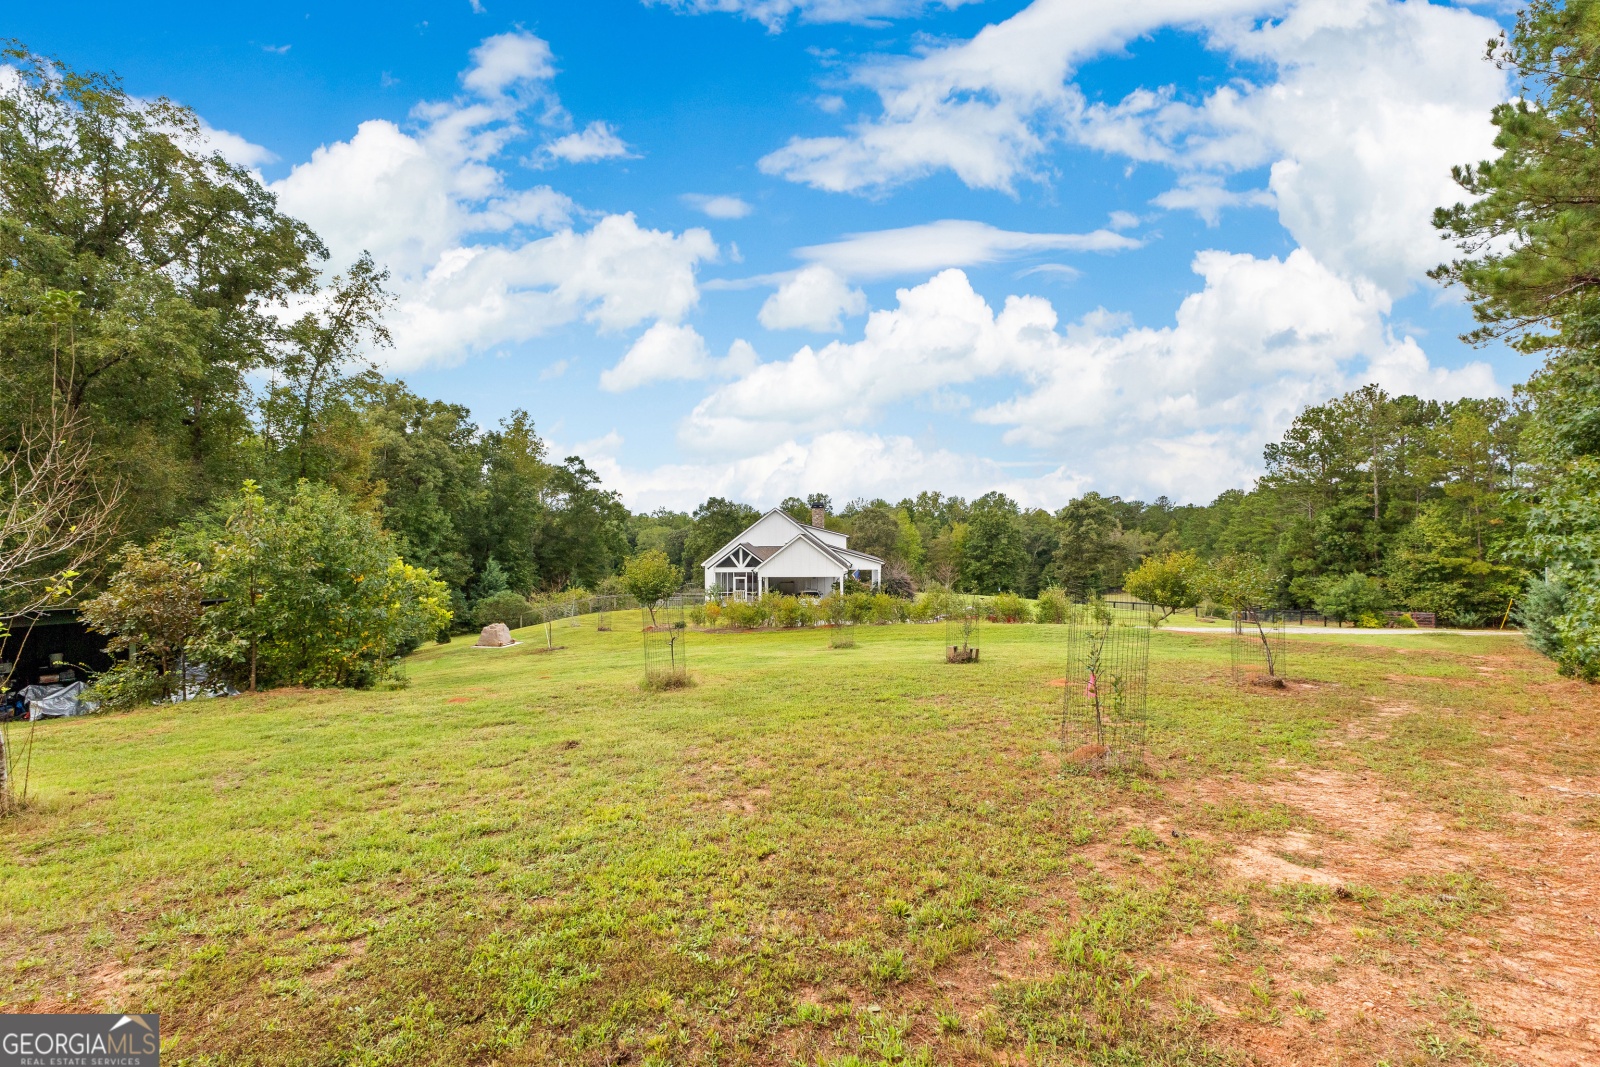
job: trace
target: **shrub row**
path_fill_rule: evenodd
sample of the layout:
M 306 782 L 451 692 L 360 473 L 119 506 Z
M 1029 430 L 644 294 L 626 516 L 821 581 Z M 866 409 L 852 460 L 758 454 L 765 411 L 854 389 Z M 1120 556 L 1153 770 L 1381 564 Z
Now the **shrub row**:
M 959 595 L 936 585 L 910 600 L 881 592 L 831 593 L 821 599 L 788 595 L 772 591 L 746 601 L 710 602 L 688 608 L 690 621 L 699 626 L 719 626 L 739 629 L 808 627 L 820 624 L 884 624 L 898 622 L 925 622 L 945 616 L 954 606 Z M 1073 606 L 1061 588 L 1043 589 L 1034 605 L 1013 593 L 1003 593 L 983 599 L 983 612 L 991 621 L 1010 623 L 1067 623 Z
M 836 625 L 898 622 L 912 618 L 913 602 L 881 593 L 852 592 L 843 596 L 833 593 L 819 599 L 789 595 L 769 591 L 760 597 L 745 601 L 731 600 L 726 603 L 711 602 L 689 607 L 690 620 L 696 624 L 746 629 L 765 627 L 789 628 L 804 627 L 825 623 Z

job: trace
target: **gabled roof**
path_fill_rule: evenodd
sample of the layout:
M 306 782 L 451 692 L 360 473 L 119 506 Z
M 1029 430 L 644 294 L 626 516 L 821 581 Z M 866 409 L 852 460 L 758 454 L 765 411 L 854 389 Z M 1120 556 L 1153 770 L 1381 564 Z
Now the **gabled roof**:
M 703 568 L 710 567 L 726 553 L 741 544 L 744 534 L 751 527 L 747 526 L 732 540 L 720 547 L 699 565 Z M 775 508 L 765 514 L 761 518 L 780 510 Z M 756 525 L 753 522 L 750 526 Z
M 835 550 L 846 555 L 870 561 L 882 565 L 885 561 L 878 557 L 852 549 L 844 548 L 844 549 Z
M 731 559 L 734 566 L 748 566 L 752 560 L 758 563 L 760 558 L 751 544 L 741 542 L 730 547 L 718 556 L 712 558 L 720 561 L 718 565 L 727 565 Z
M 878 557 L 844 547 L 831 546 L 813 533 L 814 528 L 798 521 L 780 508 L 774 508 L 764 514 L 732 540 L 720 548 L 701 564 L 702 569 L 710 567 L 733 549 L 743 547 L 763 563 L 795 541 L 803 538 L 844 569 L 856 569 L 850 557 L 882 565 L 884 561 Z M 745 534 L 753 526 L 774 514 L 779 515 L 795 529 L 798 535 L 780 546 L 755 546 L 743 540 Z
M 712 560 L 725 562 L 729 557 L 734 555 L 741 550 L 753 557 L 758 563 L 764 561 L 780 549 L 780 546 L 756 546 L 746 542 L 741 542 L 727 548 L 724 552 L 712 557 Z
M 821 551 L 829 558 L 835 561 L 842 567 L 849 569 L 849 562 L 840 555 L 838 551 L 810 533 L 803 525 L 797 523 L 801 528 L 800 535 L 795 540 L 803 539 Z
M 804 535 L 809 528 L 796 520 L 780 508 L 773 508 L 749 525 L 734 538 L 720 548 L 699 565 L 703 568 L 709 567 L 726 553 L 741 544 L 747 531 L 761 521 L 775 514 L 788 522 Z M 784 547 L 790 542 L 786 542 L 782 546 L 770 546 L 774 552 L 779 548 Z M 813 541 L 819 540 L 813 537 Z
M 850 564 L 817 538 L 800 533 L 783 546 L 776 550 L 771 557 L 757 568 L 758 572 L 765 572 L 769 564 L 774 560 L 778 560 L 793 547 L 802 544 L 820 553 L 828 561 L 842 571 L 852 569 Z

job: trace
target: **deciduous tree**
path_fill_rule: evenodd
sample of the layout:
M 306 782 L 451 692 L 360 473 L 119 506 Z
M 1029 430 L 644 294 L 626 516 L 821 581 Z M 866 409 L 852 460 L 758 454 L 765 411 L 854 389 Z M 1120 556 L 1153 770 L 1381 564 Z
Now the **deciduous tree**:
M 658 605 L 676 592 L 682 583 L 681 573 L 670 563 L 663 551 L 648 551 L 629 558 L 625 563 L 622 578 L 623 586 L 649 614 L 652 627 L 655 623 L 655 612 Z
M 1124 577 L 1123 588 L 1132 595 L 1162 609 L 1161 620 L 1166 619 L 1178 610 L 1196 607 L 1201 599 L 1202 566 L 1197 555 L 1191 551 L 1167 553 L 1159 557 L 1149 557 Z
M 156 667 L 161 697 L 177 692 L 187 699 L 187 659 L 192 644 L 200 637 L 203 613 L 203 581 L 200 563 L 185 558 L 171 543 L 157 543 L 147 547 L 128 545 L 113 557 L 119 568 L 102 593 L 82 604 L 83 618 L 96 630 L 111 637 L 106 646 L 111 653 L 125 653 L 132 669 L 139 670 L 141 660 Z
M 14 45 L 0 55 L 9 75 L 0 82 L 0 393 L 10 411 L 45 410 L 53 394 L 88 425 L 99 471 L 114 474 L 126 488 L 118 511 L 124 533 L 142 541 L 238 483 L 251 461 L 251 374 L 271 367 L 281 327 L 271 311 L 288 297 L 311 294 L 325 249 L 309 228 L 277 211 L 275 200 L 254 175 L 209 150 L 195 114 L 166 100 L 136 101 L 110 76 L 82 72 Z M 51 310 L 52 292 L 76 295 L 70 326 L 78 358 L 73 373 L 61 374 L 56 342 L 64 324 Z

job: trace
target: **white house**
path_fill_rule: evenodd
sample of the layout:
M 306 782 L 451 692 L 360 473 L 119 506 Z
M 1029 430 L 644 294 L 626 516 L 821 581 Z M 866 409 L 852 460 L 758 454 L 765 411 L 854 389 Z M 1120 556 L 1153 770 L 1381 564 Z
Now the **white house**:
M 758 595 L 769 588 L 790 594 L 824 595 L 836 587 L 842 592 L 846 577 L 854 577 L 877 588 L 882 582 L 883 559 L 848 549 L 848 535 L 823 528 L 823 509 L 813 509 L 811 526 L 801 523 L 781 509 L 772 509 L 703 562 L 705 586 L 738 596 Z

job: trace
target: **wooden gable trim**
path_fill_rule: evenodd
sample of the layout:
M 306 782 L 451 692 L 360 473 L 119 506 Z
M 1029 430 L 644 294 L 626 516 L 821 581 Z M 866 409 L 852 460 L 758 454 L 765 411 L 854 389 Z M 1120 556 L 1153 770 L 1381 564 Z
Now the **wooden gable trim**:
M 726 569 L 752 570 L 758 567 L 761 562 L 757 556 L 740 544 L 724 555 L 716 562 L 708 566 L 711 570 Z

